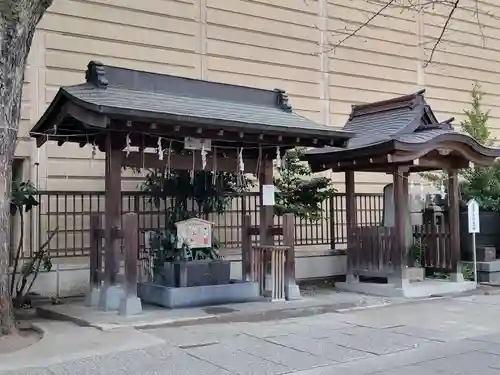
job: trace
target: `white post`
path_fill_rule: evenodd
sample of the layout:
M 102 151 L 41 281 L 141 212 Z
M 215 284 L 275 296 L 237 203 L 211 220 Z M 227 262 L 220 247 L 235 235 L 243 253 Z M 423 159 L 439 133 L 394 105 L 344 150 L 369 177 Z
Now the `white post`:
M 472 233 L 472 239 L 473 257 L 474 276 L 474 281 L 477 285 L 477 263 L 476 244 L 476 233 Z
M 474 281 L 477 285 L 477 265 L 476 242 L 476 233 L 480 232 L 479 207 L 478 201 L 472 199 L 467 203 L 468 209 L 468 228 L 469 232 L 472 236 L 472 244 L 474 275 Z

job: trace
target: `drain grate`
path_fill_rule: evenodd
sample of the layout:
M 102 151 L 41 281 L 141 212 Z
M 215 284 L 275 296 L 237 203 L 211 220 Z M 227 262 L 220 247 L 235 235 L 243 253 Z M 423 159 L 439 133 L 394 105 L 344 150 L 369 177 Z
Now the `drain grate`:
M 234 309 L 226 307 L 210 307 L 203 309 L 203 311 L 210 315 L 215 315 L 231 313 L 239 311 L 239 310 Z
M 210 342 L 202 343 L 187 345 L 179 345 L 178 348 L 183 349 L 190 349 L 203 347 L 215 345 L 219 344 L 218 340 L 213 342 Z

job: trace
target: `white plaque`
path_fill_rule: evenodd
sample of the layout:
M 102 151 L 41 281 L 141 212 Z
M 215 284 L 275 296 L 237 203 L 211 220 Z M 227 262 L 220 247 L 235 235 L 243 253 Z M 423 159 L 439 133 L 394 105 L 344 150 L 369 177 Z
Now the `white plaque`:
M 185 136 L 184 143 L 184 149 L 191 150 L 199 150 L 203 149 L 207 151 L 211 151 L 211 139 L 200 138 L 186 137 Z
M 477 201 L 473 199 L 472 199 L 467 202 L 468 209 L 468 227 L 469 233 L 479 233 L 480 231 L 479 207 L 479 205 Z
M 274 206 L 275 204 L 275 186 L 273 185 L 262 185 L 262 204 L 265 206 Z
M 208 221 L 196 218 L 193 218 L 175 223 L 177 231 L 177 247 L 180 248 L 185 244 L 190 248 L 207 248 L 212 246 L 212 223 Z

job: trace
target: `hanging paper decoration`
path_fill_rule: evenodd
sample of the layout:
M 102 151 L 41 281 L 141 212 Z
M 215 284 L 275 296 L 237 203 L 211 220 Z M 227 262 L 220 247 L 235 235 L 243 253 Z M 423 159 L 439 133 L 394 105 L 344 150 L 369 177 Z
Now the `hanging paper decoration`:
M 202 146 L 201 151 L 202 169 L 205 170 L 207 162 L 207 152 L 203 143 Z
M 412 200 L 414 196 L 415 195 L 414 192 L 415 185 L 413 180 L 410 180 L 409 189 L 409 195 Z
M 262 145 L 259 144 L 258 155 L 258 157 L 256 167 L 255 176 L 257 176 L 258 177 L 260 173 L 260 170 L 262 158 Z
M 96 143 L 92 143 L 92 151 L 91 158 L 94 159 L 95 159 L 97 150 L 97 148 L 95 144 Z
M 170 175 L 171 159 L 171 154 L 172 140 L 170 140 L 169 143 L 167 154 L 167 161 L 166 174 L 169 175 Z
M 158 140 L 158 156 L 159 160 L 163 160 L 164 158 L 164 152 L 162 146 L 162 137 L 159 137 Z
M 126 137 L 126 146 L 125 150 L 127 158 L 130 154 L 131 150 L 131 144 L 130 133 L 128 133 Z
M 216 147 L 214 147 L 213 152 L 213 156 L 212 175 L 212 184 L 214 184 L 215 186 L 217 179 L 217 151 Z
M 281 167 L 282 163 L 281 160 L 280 148 L 278 145 L 276 148 L 276 165 L 277 167 Z
M 195 169 L 195 153 L 196 152 L 192 151 L 192 169 L 190 171 L 190 177 L 192 185 L 194 183 Z
M 442 199 L 445 199 L 446 196 L 446 192 L 445 187 L 443 181 L 441 181 L 440 190 L 440 195 Z
M 240 148 L 238 155 L 238 165 L 239 171 L 240 173 L 244 173 L 245 165 L 244 167 L 243 152 L 243 148 Z
M 237 171 L 238 169 L 237 178 L 237 187 L 241 187 L 245 185 L 244 171 L 245 165 L 244 167 L 243 152 L 243 148 L 238 149 L 238 160 Z

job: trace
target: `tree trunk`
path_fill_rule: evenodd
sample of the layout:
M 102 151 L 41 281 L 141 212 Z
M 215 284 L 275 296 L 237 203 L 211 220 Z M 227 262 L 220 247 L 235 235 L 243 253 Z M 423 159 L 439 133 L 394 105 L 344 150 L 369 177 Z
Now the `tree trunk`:
M 11 170 L 19 124 L 23 80 L 26 61 L 31 45 L 36 26 L 41 19 L 46 10 L 51 4 L 53 0 L 0 0 L 0 43 L 1 47 L 0 62 L 0 335 L 15 332 L 15 322 L 13 314 L 11 297 L 8 290 L 9 280 L 8 268 L 9 264 L 10 232 L 10 204 Z

